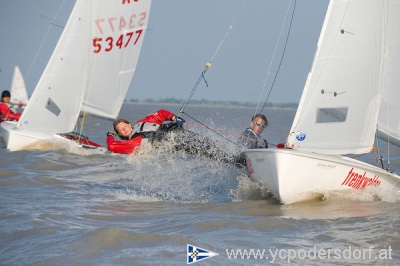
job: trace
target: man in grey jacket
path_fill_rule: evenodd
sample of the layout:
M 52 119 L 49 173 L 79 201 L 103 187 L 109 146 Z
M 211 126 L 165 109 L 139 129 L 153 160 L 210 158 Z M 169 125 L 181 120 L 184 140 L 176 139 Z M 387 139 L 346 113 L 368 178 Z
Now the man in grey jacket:
M 267 118 L 262 114 L 256 114 L 252 119 L 250 124 L 250 128 L 247 128 L 241 135 L 238 140 L 238 143 L 241 147 L 249 149 L 266 148 L 268 148 L 268 142 L 264 139 L 261 136 L 261 134 L 268 124 Z

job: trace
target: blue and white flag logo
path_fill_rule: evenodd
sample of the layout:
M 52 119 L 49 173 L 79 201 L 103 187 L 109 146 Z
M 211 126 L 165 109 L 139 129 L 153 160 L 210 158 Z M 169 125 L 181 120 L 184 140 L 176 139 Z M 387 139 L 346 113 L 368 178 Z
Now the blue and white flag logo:
M 187 264 L 195 263 L 196 262 L 201 260 L 210 258 L 218 255 L 217 253 L 201 248 L 187 244 Z
M 304 141 L 304 140 L 306 137 L 306 133 L 304 131 L 300 130 L 301 131 L 296 132 L 296 139 L 300 141 Z

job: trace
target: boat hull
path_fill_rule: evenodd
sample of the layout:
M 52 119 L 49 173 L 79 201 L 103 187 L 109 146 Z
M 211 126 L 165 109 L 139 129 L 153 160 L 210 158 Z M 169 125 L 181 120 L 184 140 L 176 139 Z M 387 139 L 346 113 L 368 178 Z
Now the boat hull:
M 343 193 L 359 191 L 377 192 L 382 195 L 389 191 L 399 191 L 400 185 L 400 180 L 398 176 L 385 170 L 357 160 L 342 156 L 330 155 L 323 155 L 286 149 L 256 149 L 252 150 L 245 150 L 243 153 L 246 158 L 247 167 L 249 174 L 254 181 L 267 188 L 284 204 L 290 204 L 318 198 L 327 193 L 336 192 Z
M 61 136 L 57 134 L 47 134 L 39 132 L 32 132 L 20 130 L 16 127 L 17 122 L 13 121 L 4 121 L 0 123 L 0 132 L 4 140 L 7 149 L 11 151 L 26 150 L 34 149 L 45 150 L 53 150 L 63 145 L 69 145 L 73 144 L 80 147 L 87 148 L 91 148 L 96 149 L 100 151 L 105 152 L 106 150 L 99 145 L 95 143 L 88 141 L 85 143 L 78 143 L 74 137 L 68 135 L 64 136 Z M 47 145 L 44 143 L 51 143 L 51 145 Z

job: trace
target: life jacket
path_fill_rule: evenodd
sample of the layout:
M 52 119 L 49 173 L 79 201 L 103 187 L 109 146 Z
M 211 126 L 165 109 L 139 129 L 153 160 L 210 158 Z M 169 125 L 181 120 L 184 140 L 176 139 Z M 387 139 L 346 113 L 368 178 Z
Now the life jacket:
M 14 104 L 10 103 L 7 103 L 3 102 L 3 104 L 6 104 L 10 110 L 14 113 L 17 113 L 17 110 Z
M 268 146 L 265 140 L 259 135 L 253 134 L 256 136 L 257 140 L 257 148 L 268 148 Z
M 246 148 L 254 149 L 261 148 L 268 148 L 268 145 L 266 141 L 259 135 L 255 134 L 253 130 L 251 128 L 247 128 L 242 134 L 238 141 L 238 143 L 242 146 Z
M 20 118 L 21 114 L 13 111 L 12 108 L 10 111 L 10 105 L 13 106 L 13 105 L 8 103 L 2 102 L 0 102 L 0 121 L 12 121 L 17 120 Z
M 158 124 L 146 122 L 139 122 L 139 123 L 134 124 L 131 136 L 127 137 L 123 137 L 121 136 L 119 137 L 123 140 L 128 140 L 136 137 L 140 135 L 144 139 L 152 139 L 154 136 L 156 132 L 160 127 L 160 125 Z

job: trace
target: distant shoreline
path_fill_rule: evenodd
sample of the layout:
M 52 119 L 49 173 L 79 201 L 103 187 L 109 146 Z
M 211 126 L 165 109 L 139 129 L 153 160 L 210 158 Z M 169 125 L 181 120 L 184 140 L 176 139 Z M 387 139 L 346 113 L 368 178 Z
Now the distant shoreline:
M 257 103 L 249 103 L 231 102 L 211 101 L 203 100 L 199 101 L 197 100 L 193 100 L 188 103 L 189 106 L 203 106 L 216 107 L 239 108 L 253 108 L 257 107 Z M 185 102 L 182 100 L 171 99 L 151 100 L 143 100 L 141 101 L 132 99 L 128 101 L 126 100 L 123 102 L 126 104 L 153 104 L 176 105 L 181 105 Z M 289 103 L 267 103 L 265 108 L 288 109 L 297 109 L 298 103 L 287 102 Z

